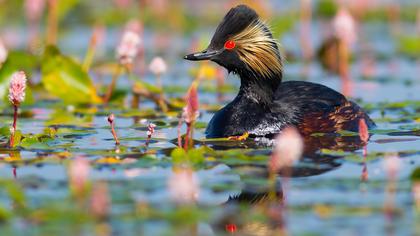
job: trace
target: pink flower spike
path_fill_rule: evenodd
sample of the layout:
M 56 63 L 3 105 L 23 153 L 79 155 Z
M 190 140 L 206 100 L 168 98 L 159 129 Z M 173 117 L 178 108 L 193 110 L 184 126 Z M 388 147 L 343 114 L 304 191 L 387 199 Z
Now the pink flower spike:
M 152 123 L 149 123 L 148 128 L 147 135 L 150 139 L 153 134 L 154 134 L 156 125 Z
M 359 136 L 361 140 L 365 143 L 367 143 L 369 139 L 369 134 L 367 125 L 365 119 L 360 119 L 359 122 Z
M 6 61 L 8 54 L 8 52 L 6 48 L 1 39 L 0 40 L 0 65 L 4 63 Z
M 18 106 L 24 101 L 25 97 L 26 82 L 27 82 L 26 76 L 24 72 L 20 71 L 13 74 L 10 82 L 9 93 L 9 97 L 8 95 L 9 100 L 13 105 Z
M 168 187 L 171 198 L 174 202 L 181 204 L 189 204 L 193 203 L 198 199 L 199 193 L 199 182 L 196 176 L 192 170 L 187 168 L 183 168 L 185 169 L 174 170 L 173 174 L 169 178 L 168 183 Z
M 108 117 L 107 119 L 110 124 L 112 124 L 113 123 L 115 119 L 115 116 L 112 112 Z
M 90 169 L 90 165 L 88 160 L 84 158 L 80 157 L 76 157 L 70 164 L 69 169 L 69 180 L 70 186 L 76 194 L 80 195 L 84 192 L 87 186 L 89 175 Z
M 187 105 L 183 108 L 183 112 L 182 116 L 184 120 L 187 124 L 189 124 L 193 122 L 198 118 L 199 114 L 199 105 L 197 89 L 198 84 L 195 80 L 195 82 L 193 82 L 187 94 Z
M 285 167 L 290 167 L 296 161 L 300 158 L 303 152 L 304 143 L 302 138 L 297 129 L 293 127 L 287 127 L 279 134 L 275 140 L 275 145 L 272 156 L 269 161 L 269 167 L 270 171 L 275 172 L 280 170 Z
M 167 72 L 167 66 L 164 60 L 160 57 L 155 57 L 151 62 L 149 66 L 149 70 L 155 75 L 159 76 Z
M 398 172 L 401 168 L 401 161 L 397 153 L 387 153 L 384 158 L 383 167 L 386 172 L 389 179 L 395 179 L 398 173 Z
M 26 16 L 29 21 L 37 21 L 41 18 L 43 11 L 45 7 L 45 0 L 25 0 L 24 7 Z
M 332 23 L 335 35 L 337 37 L 347 43 L 348 47 L 349 46 L 356 42 L 357 37 L 356 28 L 356 22 L 350 13 L 346 8 L 340 8 L 334 18 Z
M 125 65 L 132 64 L 138 52 L 141 41 L 140 37 L 137 32 L 129 31 L 125 31 L 122 38 L 120 43 L 117 48 L 116 52 L 117 58 L 119 61 L 120 65 Z

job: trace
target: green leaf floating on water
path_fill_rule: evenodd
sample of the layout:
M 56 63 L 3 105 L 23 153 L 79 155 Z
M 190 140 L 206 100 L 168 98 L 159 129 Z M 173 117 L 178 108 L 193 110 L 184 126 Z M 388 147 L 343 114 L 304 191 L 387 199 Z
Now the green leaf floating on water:
M 98 103 L 102 101 L 98 96 L 88 73 L 83 70 L 81 65 L 76 62 L 72 59 L 61 54 L 58 49 L 52 46 L 47 46 L 42 63 L 42 82 L 46 90 L 52 94 L 62 99 L 65 103 L 72 104 L 81 104 Z
M 13 51 L 9 53 L 6 61 L 0 69 L 0 98 L 7 102 L 7 98 L 9 85 L 12 74 L 18 71 L 24 71 L 27 75 L 30 80 L 30 72 L 33 71 L 38 64 L 37 58 L 33 55 L 25 52 L 17 51 Z M 26 89 L 26 95 L 25 100 L 22 104 L 33 104 L 33 98 L 31 88 L 28 86 Z
M 414 58 L 420 58 L 420 37 L 418 36 L 402 36 L 398 38 L 398 47 L 400 52 L 405 54 Z

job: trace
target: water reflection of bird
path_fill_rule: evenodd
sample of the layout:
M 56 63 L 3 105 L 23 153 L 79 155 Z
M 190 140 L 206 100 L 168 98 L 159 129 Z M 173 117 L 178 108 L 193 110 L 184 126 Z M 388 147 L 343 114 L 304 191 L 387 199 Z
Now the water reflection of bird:
M 373 127 L 374 123 L 358 105 L 348 100 L 341 94 L 325 86 L 313 83 L 296 81 L 282 82 L 283 70 L 282 61 L 277 41 L 273 37 L 267 25 L 261 21 L 255 11 L 244 5 L 240 5 L 230 10 L 217 28 L 209 46 L 205 51 L 184 56 L 188 60 L 211 60 L 226 68 L 230 72 L 238 74 L 241 80 L 241 86 L 237 97 L 230 103 L 214 115 L 207 128 L 206 133 L 208 138 L 220 137 L 237 136 L 248 133 L 252 136 L 271 136 L 278 133 L 285 127 L 289 125 L 296 126 L 303 135 L 321 132 L 330 133 L 342 130 L 357 131 L 359 119 L 365 119 L 369 127 Z

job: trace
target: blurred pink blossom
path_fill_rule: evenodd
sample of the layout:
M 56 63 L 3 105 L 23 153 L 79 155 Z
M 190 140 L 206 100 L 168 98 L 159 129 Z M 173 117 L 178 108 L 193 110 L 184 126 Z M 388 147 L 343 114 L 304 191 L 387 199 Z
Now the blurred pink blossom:
M 301 157 L 303 151 L 304 143 L 302 138 L 297 129 L 293 127 L 287 127 L 276 137 L 275 142 L 275 146 L 271 157 L 269 161 L 269 168 L 271 172 L 276 172 L 285 167 L 290 167 L 296 161 Z
M 369 134 L 367 125 L 365 119 L 360 119 L 359 122 L 359 136 L 361 140 L 365 143 L 367 143 L 369 139 Z
M 197 90 L 198 83 L 196 81 L 194 82 L 193 82 L 187 94 L 186 100 L 187 104 L 183 109 L 182 117 L 187 124 L 189 124 L 193 122 L 198 118 L 199 114 L 199 104 Z
M 87 187 L 89 174 L 90 170 L 90 165 L 88 160 L 84 158 L 80 157 L 76 157 L 70 164 L 69 169 L 69 181 L 71 189 L 73 189 L 74 192 L 79 195 L 83 193 Z
M 29 21 L 38 21 L 41 17 L 43 13 L 43 11 L 45 7 L 45 0 L 25 0 L 24 7 L 26 16 Z
M 126 31 L 131 31 L 139 34 L 140 35 L 144 34 L 143 33 L 143 25 L 140 21 L 136 19 L 131 19 L 133 20 L 130 20 L 126 23 L 125 28 Z
M 93 185 L 92 193 L 91 198 L 90 205 L 90 209 L 93 215 L 97 218 L 102 219 L 106 218 L 109 214 L 111 201 L 110 202 L 110 198 L 107 183 L 105 182 L 100 182 Z
M 137 32 L 129 31 L 125 31 L 122 38 L 120 43 L 117 48 L 116 52 L 117 58 L 119 61 L 119 63 L 123 65 L 132 64 L 138 52 L 141 41 L 140 37 Z
M 10 102 L 15 106 L 19 106 L 21 102 L 23 102 L 25 98 L 25 94 L 26 84 L 27 81 L 25 73 L 22 71 L 20 71 L 13 74 L 10 82 L 9 93 L 8 97 Z
M 91 39 L 91 43 L 94 45 L 99 45 L 103 43 L 105 38 L 106 32 L 106 27 L 105 29 L 104 25 L 98 24 L 94 26 Z
M 167 66 L 165 61 L 160 57 L 155 57 L 151 62 L 149 66 L 149 70 L 154 74 L 158 76 L 162 75 L 162 74 L 166 73 L 167 69 Z
M 417 181 L 413 183 L 412 189 L 413 195 L 413 199 L 419 211 L 420 209 L 420 182 L 418 181 Z
M 347 45 L 351 45 L 355 42 L 357 38 L 356 27 L 356 22 L 350 13 L 346 8 L 340 8 L 334 18 L 332 23 L 335 35 L 335 36 L 344 41 Z
M 383 163 L 383 167 L 386 172 L 389 179 L 395 179 L 398 173 L 398 172 L 401 168 L 401 161 L 397 153 L 387 153 L 384 158 Z
M 0 65 L 6 61 L 8 54 L 8 52 L 6 48 L 1 39 L 0 40 Z
M 119 8 L 121 9 L 125 9 L 129 7 L 130 7 L 131 3 L 132 5 L 132 0 L 114 0 L 115 5 Z
M 198 199 L 199 193 L 199 182 L 195 174 L 191 169 L 187 168 L 180 169 L 174 170 L 173 174 L 169 177 L 168 184 L 168 188 L 170 193 L 171 199 L 177 203 L 184 204 L 193 203 Z

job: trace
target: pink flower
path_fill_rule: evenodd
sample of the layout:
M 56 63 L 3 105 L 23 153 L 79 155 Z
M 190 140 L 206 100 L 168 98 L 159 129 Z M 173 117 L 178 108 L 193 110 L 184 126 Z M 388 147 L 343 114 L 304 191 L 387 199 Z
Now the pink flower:
M 125 26 L 125 30 L 128 31 L 134 32 L 140 35 L 144 34 L 143 33 L 143 26 L 142 22 L 136 19 L 131 19 L 133 20 L 128 21 Z
M 94 184 L 91 197 L 90 205 L 90 209 L 93 215 L 98 218 L 102 219 L 106 218 L 109 214 L 110 206 L 111 201 L 110 200 L 107 183 L 105 182 L 100 182 L 95 184 Z
M 151 122 L 148 126 L 147 136 L 150 137 L 154 134 L 156 125 L 152 123 Z
M 275 147 L 272 155 L 269 161 L 269 168 L 271 172 L 276 172 L 285 167 L 289 167 L 296 161 L 301 157 L 303 150 L 304 144 L 301 136 L 295 127 L 287 127 L 278 135 L 275 141 Z
M 8 54 L 8 52 L 6 48 L 1 39 L 0 40 L 0 65 L 6 61 Z
M 134 59 L 136 56 L 138 52 L 141 41 L 140 36 L 135 32 L 128 30 L 124 32 L 122 39 L 118 47 L 116 52 L 119 63 L 123 65 L 132 64 Z
M 383 167 L 387 174 L 390 179 L 394 179 L 397 176 L 398 172 L 401 168 L 401 161 L 397 153 L 387 153 L 385 156 L 383 164 Z
M 155 57 L 151 62 L 149 66 L 149 70 L 154 74 L 159 76 L 160 75 L 164 74 L 167 70 L 167 66 L 164 60 L 160 57 Z
M 45 5 L 45 0 L 25 0 L 24 7 L 26 16 L 29 21 L 37 21 L 41 18 Z
M 366 143 L 368 142 L 369 138 L 369 134 L 367 125 L 365 119 L 360 119 L 359 122 L 359 136 L 362 141 Z
M 77 157 L 70 163 L 69 170 L 69 181 L 71 189 L 78 195 L 82 194 L 85 190 L 87 186 L 90 169 L 89 161 L 86 159 L 81 157 Z
M 26 82 L 27 82 L 26 76 L 24 72 L 20 71 L 13 74 L 10 82 L 9 93 L 9 97 L 8 95 L 9 100 L 13 105 L 17 106 L 24 101 L 25 97 Z
M 352 16 L 346 8 L 340 8 L 337 13 L 332 22 L 335 35 L 337 37 L 342 40 L 349 45 L 349 46 L 355 42 L 357 38 L 356 29 L 356 22 Z
M 198 199 L 199 193 L 199 182 L 196 176 L 192 170 L 187 168 L 182 169 L 174 170 L 173 175 L 169 178 L 168 182 L 168 186 L 171 198 L 177 203 L 184 204 L 193 203 Z
M 132 4 L 132 0 L 114 0 L 114 2 L 118 8 L 122 9 L 126 9 L 130 7 L 129 6 Z
M 108 117 L 107 119 L 110 124 L 112 124 L 113 123 L 115 119 L 115 116 L 112 112 Z
M 191 123 L 195 121 L 198 118 L 199 114 L 199 106 L 197 90 L 198 83 L 197 82 L 193 82 L 187 94 L 187 103 L 183 110 L 182 116 L 185 122 L 187 123 Z

